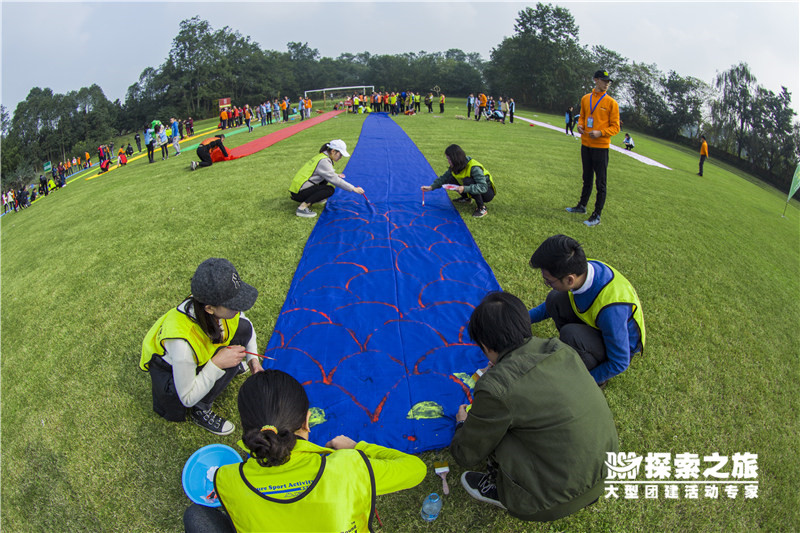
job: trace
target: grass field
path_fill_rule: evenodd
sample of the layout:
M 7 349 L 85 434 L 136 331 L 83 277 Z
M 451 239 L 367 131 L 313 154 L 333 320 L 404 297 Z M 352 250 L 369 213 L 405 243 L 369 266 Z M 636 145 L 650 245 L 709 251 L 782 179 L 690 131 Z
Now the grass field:
M 670 171 L 647 166 L 614 151 L 610 155 L 608 198 L 600 226 L 588 228 L 563 208 L 576 203 L 580 190 L 579 142 L 553 131 L 521 122 L 506 126 L 454 119 L 464 106 L 449 105 L 446 114 L 396 118 L 439 174 L 445 170 L 444 148 L 455 141 L 493 172 L 500 191 L 486 218 L 475 220 L 466 206 L 459 209 L 502 287 L 532 306 L 542 301 L 548 289 L 527 265 L 531 252 L 548 236 L 563 232 L 581 241 L 589 256 L 609 262 L 629 278 L 641 297 L 648 333 L 648 350 L 604 390 L 617 424 L 622 451 L 732 455 L 738 452 L 758 453 L 758 498 L 686 499 L 603 499 L 586 510 L 551 524 L 523 523 L 490 506 L 471 501 L 457 482 L 461 472 L 446 450 L 422 454 L 430 473 L 419 487 L 377 500 L 384 531 L 790 531 L 800 524 L 798 491 L 800 426 L 798 317 L 800 313 L 800 208 L 793 202 L 782 219 L 785 195 L 708 161 L 704 178 L 697 177 L 697 154 L 633 131 L 637 151 L 675 169 Z M 155 319 L 189 293 L 189 279 L 197 265 L 209 256 L 228 257 L 261 295 L 249 314 L 264 349 L 314 221 L 296 217 L 286 189 L 294 172 L 328 140 L 342 137 L 353 151 L 364 116 L 337 117 L 246 158 L 190 173 L 190 152 L 151 165 L 143 158 L 90 182 L 80 178 L 24 211 L 2 217 L 2 357 L 0 364 L 2 383 L 2 531 L 178 531 L 188 502 L 179 482 L 183 463 L 198 447 L 218 441 L 234 446 L 240 434 L 217 438 L 193 425 L 167 423 L 151 411 L 150 378 L 137 368 L 142 338 Z M 437 523 L 421 523 L 418 512 L 425 495 L 442 487 L 431 465 L 442 458 L 450 461 L 452 491 Z M 237 421 L 235 393 L 244 378 L 238 378 L 216 403 L 216 411 Z M 232 148 L 272 129 L 231 136 L 225 144 Z M 555 336 L 556 329 L 549 322 L 533 326 L 534 335 Z M 559 124 L 560 117 L 538 114 L 537 119 Z

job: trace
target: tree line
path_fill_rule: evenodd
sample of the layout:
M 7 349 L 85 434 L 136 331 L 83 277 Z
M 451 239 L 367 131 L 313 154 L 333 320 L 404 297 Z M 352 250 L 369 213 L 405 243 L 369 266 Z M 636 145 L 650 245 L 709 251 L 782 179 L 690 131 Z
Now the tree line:
M 513 33 L 492 49 L 488 62 L 478 54 L 455 49 L 430 53 L 425 51 L 383 55 L 343 53 L 336 58 L 323 57 L 306 43 L 289 42 L 286 51 L 267 50 L 228 26 L 214 30 L 208 22 L 197 17 L 182 21 L 163 64 L 146 68 L 128 89 L 124 101 L 110 102 L 97 85 L 60 95 L 48 89 L 33 88 L 9 119 L 7 110 L 2 109 L 2 183 L 31 178 L 43 161 L 61 160 L 73 153 L 91 152 L 101 143 L 116 135 L 141 129 L 145 123 L 159 117 L 206 118 L 216 114 L 218 97 L 231 97 L 234 103 L 259 103 L 268 97 L 301 95 L 306 90 L 334 86 L 373 85 L 378 91 L 407 90 L 427 92 L 438 86 L 446 94 L 459 97 L 479 91 L 515 98 L 518 104 L 544 111 L 562 112 L 593 87 L 589 74 L 602 67 L 613 75 L 612 93 L 619 103 L 625 127 L 694 145 L 701 132 L 706 135 L 717 156 L 727 153 L 727 159 L 786 191 L 800 155 L 800 126 L 791 107 L 791 95 L 785 87 L 777 94 L 759 85 L 745 62 L 717 75 L 711 83 L 671 71 L 662 73 L 655 64 L 637 63 L 606 47 L 580 45 L 578 25 L 567 8 L 541 3 L 518 12 Z

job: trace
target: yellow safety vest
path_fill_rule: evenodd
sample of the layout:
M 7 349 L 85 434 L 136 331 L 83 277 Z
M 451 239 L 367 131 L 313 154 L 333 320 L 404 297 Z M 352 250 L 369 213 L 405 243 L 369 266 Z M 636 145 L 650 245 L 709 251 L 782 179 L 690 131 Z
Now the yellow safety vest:
M 301 187 L 313 174 L 321 160 L 329 157 L 327 153 L 323 152 L 318 154 L 313 158 L 303 165 L 295 175 L 290 185 L 289 191 L 295 194 L 299 192 Z
M 641 304 L 635 289 L 625 277 L 610 265 L 597 261 L 612 270 L 613 277 L 600 291 L 591 305 L 585 312 L 581 312 L 577 309 L 572 292 L 568 293 L 572 309 L 581 320 L 593 328 L 597 329 L 596 320 L 600 312 L 607 306 L 620 303 L 631 304 L 633 313 L 632 317 L 640 329 L 642 348 L 644 348 L 646 335 Z
M 364 453 L 355 449 L 330 450 L 298 438 L 288 463 L 274 467 L 261 467 L 252 456 L 246 462 L 223 466 L 216 471 L 214 482 L 216 493 L 238 532 L 324 532 L 357 533 L 372 531 L 370 524 L 376 496 L 375 481 L 371 464 Z
M 149 330 L 143 342 L 140 363 L 140 368 L 145 371 L 149 371 L 149 364 L 153 355 L 163 356 L 165 354 L 164 341 L 171 339 L 182 339 L 189 343 L 194 353 L 195 361 L 199 367 L 208 362 L 218 349 L 228 346 L 238 329 L 240 314 L 236 314 L 233 318 L 221 320 L 223 340 L 220 344 L 214 344 L 195 319 L 189 316 L 178 308 L 173 308 L 161 317 Z
M 471 176 L 471 171 L 474 166 L 480 167 L 487 178 L 491 187 L 496 194 L 496 189 L 491 173 L 487 171 L 483 165 L 473 159 L 469 159 L 465 168 L 461 172 L 457 173 L 451 172 L 452 176 L 457 180 L 459 184 L 463 185 L 463 180 L 466 178 Z

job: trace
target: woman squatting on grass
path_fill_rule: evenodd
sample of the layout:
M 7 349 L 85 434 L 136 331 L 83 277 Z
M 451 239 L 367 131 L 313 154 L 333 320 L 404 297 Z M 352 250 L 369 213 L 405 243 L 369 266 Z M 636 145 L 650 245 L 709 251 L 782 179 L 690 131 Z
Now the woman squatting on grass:
M 224 258 L 209 258 L 198 267 L 191 281 L 191 295 L 176 307 L 164 314 L 151 328 L 143 341 L 140 368 L 149 372 L 152 382 L 153 410 L 168 421 L 185 422 L 187 408 L 192 422 L 217 435 L 228 435 L 234 431 L 235 425 L 211 411 L 213 402 L 235 376 L 246 371 L 242 364 L 246 355 L 249 369 L 254 373 L 263 371 L 257 357 L 246 352 L 258 353 L 255 332 L 251 323 L 242 313 L 252 307 L 258 295 L 255 288 L 243 282 L 234 266 Z
M 343 140 L 336 139 L 322 145 L 318 154 L 304 165 L 295 175 L 290 185 L 289 191 L 292 199 L 300 203 L 296 211 L 297 217 L 312 218 L 317 215 L 309 208 L 315 203 L 324 201 L 334 193 L 334 185 L 359 194 L 364 194 L 364 189 L 353 185 L 344 180 L 345 174 L 335 174 L 333 165 L 343 157 L 350 157 Z
M 222 466 L 215 473 L 214 488 L 228 516 L 214 508 L 193 504 L 183 513 L 186 532 L 215 531 L 227 532 L 240 531 L 280 532 L 293 531 L 370 531 L 376 496 L 414 487 L 422 481 L 426 473 L 426 466 L 418 457 L 363 441 L 357 443 L 344 435 L 338 436 L 322 447 L 309 441 L 310 419 L 309 400 L 303 387 L 295 378 L 279 370 L 267 370 L 248 378 L 239 391 L 238 404 L 244 434 L 242 441 L 250 455 L 245 462 Z

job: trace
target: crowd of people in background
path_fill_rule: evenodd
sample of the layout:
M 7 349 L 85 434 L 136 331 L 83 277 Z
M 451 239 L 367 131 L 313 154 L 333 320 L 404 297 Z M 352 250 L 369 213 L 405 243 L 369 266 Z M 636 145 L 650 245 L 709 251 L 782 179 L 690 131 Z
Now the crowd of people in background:
M 160 148 L 162 160 L 181 155 L 180 141 L 195 135 L 193 117 L 181 120 L 173 117 L 165 123 L 155 119 L 134 135 L 135 150 L 131 143 L 119 147 L 115 154 L 113 141 L 97 147 L 97 156 L 101 174 L 107 172 L 115 161 L 117 166 L 125 166 L 132 155 L 146 150 L 150 164 L 155 162 L 156 149 Z M 280 98 L 267 98 L 259 105 L 227 106 L 220 109 L 218 128 L 224 130 L 245 125 L 250 133 L 254 130 L 253 121 L 260 121 L 261 126 L 290 121 L 296 115 L 301 121 L 311 118 L 313 103 L 310 98 L 300 96 L 294 101 L 287 96 Z M 433 113 L 435 103 L 439 103 L 439 113 L 444 114 L 446 97 L 443 93 L 428 92 L 425 96 L 418 91 L 365 92 L 355 93 L 334 105 L 334 109 L 343 109 L 350 113 L 368 113 L 376 111 L 397 115 L 412 115 L 420 113 L 424 103 L 428 113 Z M 86 151 L 82 156 L 68 157 L 51 166 L 52 179 L 41 175 L 39 185 L 30 184 L 16 190 L 8 189 L 3 193 L 3 212 L 25 208 L 40 195 L 48 195 L 51 191 L 64 187 L 68 177 L 93 166 L 90 153 Z M 470 93 L 467 102 L 467 118 L 473 115 L 477 121 L 483 118 L 504 123 L 507 119 L 513 123 L 515 104 L 513 98 L 502 97 L 496 98 L 479 93 L 477 97 Z M 168 147 L 171 143 L 174 151 L 171 155 Z

